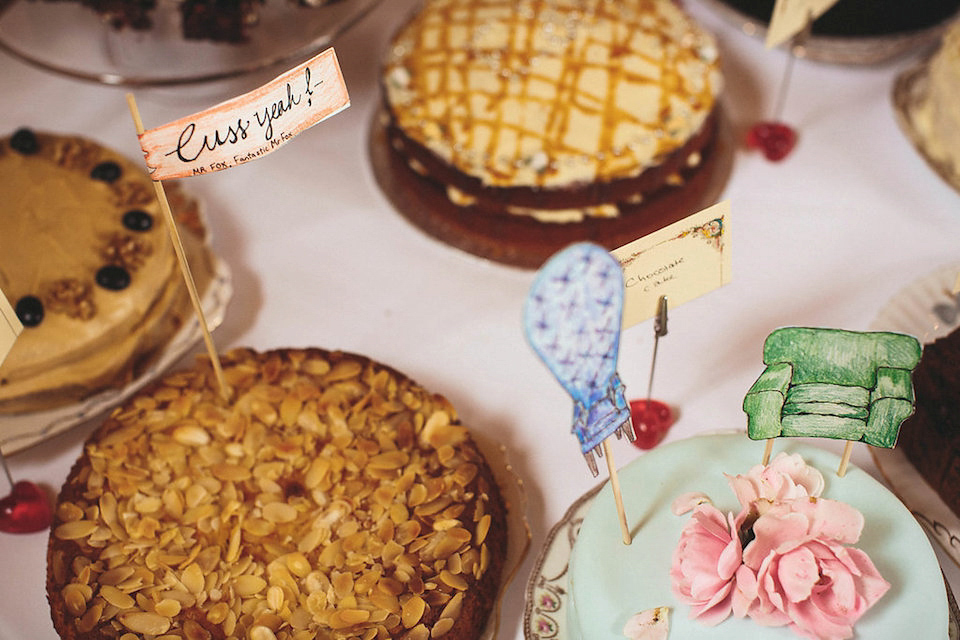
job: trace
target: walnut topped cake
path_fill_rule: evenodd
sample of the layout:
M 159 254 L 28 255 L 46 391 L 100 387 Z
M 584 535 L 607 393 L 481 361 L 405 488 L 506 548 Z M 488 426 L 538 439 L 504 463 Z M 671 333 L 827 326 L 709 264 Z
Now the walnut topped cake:
M 232 399 L 223 400 L 210 362 L 202 358 L 194 368 L 168 375 L 116 410 L 88 442 L 61 490 L 49 542 L 47 592 L 55 628 L 64 640 L 156 638 L 283 640 L 326 638 L 389 638 L 471 640 L 480 636 L 497 597 L 506 547 L 506 511 L 491 470 L 449 403 L 396 372 L 360 356 L 314 349 L 287 349 L 259 353 L 241 348 L 225 355 L 221 362 Z
M 150 178 L 140 165 L 101 145 L 80 137 L 39 133 L 25 128 L 0 141 L 0 190 L 4 203 L 4 231 L 0 236 L 0 287 L 25 327 L 0 369 L 0 413 L 42 410 L 74 402 L 110 387 L 121 387 L 140 372 L 192 314 L 189 298 Z M 205 232 L 195 203 L 174 188 L 170 195 L 180 220 L 182 238 L 200 292 L 204 291 L 211 280 L 212 260 L 204 243 Z
M 575 224 L 594 219 L 657 217 L 643 206 L 671 189 L 682 190 L 704 163 L 715 136 L 717 104 L 722 84 L 716 40 L 670 0 L 586 0 L 427 0 L 423 7 L 394 37 L 383 70 L 387 137 L 392 152 L 405 161 L 414 175 L 441 188 L 456 210 L 444 217 L 528 218 L 544 225 Z

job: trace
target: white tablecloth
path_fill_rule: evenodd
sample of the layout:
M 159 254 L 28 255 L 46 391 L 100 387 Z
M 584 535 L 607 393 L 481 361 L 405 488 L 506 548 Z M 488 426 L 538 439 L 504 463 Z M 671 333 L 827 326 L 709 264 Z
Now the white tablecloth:
M 389 36 L 414 0 L 388 0 L 335 44 L 352 99 L 352 108 L 308 131 L 275 154 L 229 171 L 193 178 L 186 185 L 206 201 L 217 251 L 233 269 L 235 292 L 225 323 L 214 335 L 218 348 L 311 346 L 354 351 L 387 363 L 453 400 L 466 424 L 505 444 L 526 485 L 533 549 L 505 597 L 502 638 L 521 638 L 524 584 L 547 532 L 576 498 L 595 485 L 569 432 L 571 402 L 527 345 L 521 330 L 521 309 L 534 273 L 484 261 L 434 241 L 396 214 L 374 181 L 367 155 L 368 127 L 379 99 L 377 63 Z M 906 284 L 960 258 L 960 197 L 928 168 L 896 125 L 890 97 L 894 77 L 916 61 L 915 55 L 870 68 L 830 66 L 801 60 L 795 66 L 783 119 L 795 125 L 801 136 L 793 155 L 777 165 L 739 147 L 723 197 L 732 203 L 733 283 L 670 312 L 668 335 L 660 341 L 654 395 L 680 412 L 670 440 L 709 430 L 745 427 L 742 396 L 761 370 L 762 341 L 776 326 L 801 325 L 867 329 L 878 311 Z M 80 133 L 136 156 L 139 151 L 123 90 L 68 80 L 0 56 L 0 130 L 9 132 L 22 125 L 50 131 Z M 692 1 L 689 8 L 720 37 L 727 77 L 724 111 L 736 137 L 753 121 L 770 116 L 785 62 L 784 51 L 771 51 Z M 46 532 L 28 535 L 0 534 L 0 637 L 4 640 L 55 640 L 44 593 Z M 85 425 L 9 457 L 13 477 L 36 481 L 55 493 L 93 425 Z M 245 78 L 226 87 L 136 92 L 145 125 L 155 126 L 250 89 L 265 78 Z M 653 340 L 649 321 L 623 333 L 619 370 L 632 398 L 646 394 Z M 619 465 L 642 454 L 623 441 L 613 447 Z M 960 588 L 960 571 L 937 549 L 953 588 Z M 857 446 L 853 463 L 877 472 L 866 448 Z

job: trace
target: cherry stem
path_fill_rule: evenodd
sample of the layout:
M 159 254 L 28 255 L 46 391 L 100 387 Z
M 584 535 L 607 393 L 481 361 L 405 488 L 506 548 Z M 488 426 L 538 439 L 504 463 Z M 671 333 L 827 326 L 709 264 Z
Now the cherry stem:
M 791 49 L 788 53 L 786 65 L 781 80 L 775 104 L 773 116 L 773 121 L 780 122 L 786 102 L 786 97 L 788 92 L 790 80 L 796 58 Z
M 644 417 L 650 412 L 650 407 L 652 396 L 652 391 L 659 339 L 662 336 L 667 334 L 667 315 L 668 301 L 666 296 L 661 296 L 658 300 L 658 305 L 657 314 L 654 319 L 654 341 L 652 358 L 649 378 L 648 383 L 646 407 Z
M 14 485 L 14 481 L 10 472 L 5 457 L 0 449 L 0 463 L 7 478 L 11 487 Z
M 808 18 L 805 27 L 796 35 L 792 39 L 788 48 L 788 54 L 786 63 L 782 78 L 779 86 L 774 110 L 773 121 L 780 123 L 785 106 L 787 95 L 795 61 L 799 54 L 801 54 L 812 29 L 813 19 L 808 13 Z

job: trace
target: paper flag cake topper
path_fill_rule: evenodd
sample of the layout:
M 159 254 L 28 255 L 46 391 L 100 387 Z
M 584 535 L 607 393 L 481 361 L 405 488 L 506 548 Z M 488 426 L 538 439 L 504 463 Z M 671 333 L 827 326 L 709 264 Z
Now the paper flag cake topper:
M 18 337 L 23 330 L 23 326 L 18 317 L 15 310 L 10 303 L 2 291 L 0 291 L 0 363 L 1 365 L 9 353 Z
M 789 327 L 776 330 L 767 337 L 763 351 L 763 361 L 766 368 L 744 397 L 743 408 L 748 417 L 748 434 L 751 439 L 769 439 L 781 436 L 821 437 L 864 442 L 872 446 L 894 448 L 901 424 L 914 412 L 912 372 L 921 357 L 921 345 L 912 335 L 888 332 L 858 332 L 835 329 Z
M 144 126 L 134 96 L 127 93 L 127 100 L 154 187 L 201 332 L 223 399 L 230 398 L 230 391 L 202 307 L 197 289 L 163 185 L 163 180 L 227 169 L 264 156 L 292 139 L 301 132 L 349 106 L 349 98 L 335 52 L 332 47 L 256 89 L 198 113 L 147 131 Z
M 202 111 L 146 131 L 137 131 L 152 179 L 157 181 L 192 176 L 230 168 L 264 156 L 290 141 L 301 132 L 348 107 L 350 100 L 335 52 L 330 48 L 254 90 Z
M 626 435 L 632 442 L 634 434 L 622 383 L 616 371 L 621 330 L 624 289 L 621 267 L 605 248 L 589 243 L 577 243 L 557 253 L 546 262 L 537 275 L 527 299 L 524 312 L 524 329 L 530 344 L 574 401 L 573 432 L 579 440 L 582 452 L 593 475 L 599 475 L 593 453 L 609 435 Z

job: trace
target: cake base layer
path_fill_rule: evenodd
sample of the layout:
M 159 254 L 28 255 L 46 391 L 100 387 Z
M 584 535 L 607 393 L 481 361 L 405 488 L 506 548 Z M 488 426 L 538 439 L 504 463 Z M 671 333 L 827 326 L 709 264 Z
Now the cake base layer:
M 591 218 L 571 223 L 545 223 L 527 216 L 492 215 L 480 213 L 451 202 L 443 186 L 422 176 L 409 166 L 407 159 L 393 149 L 387 139 L 383 114 L 378 112 L 373 118 L 368 143 L 374 175 L 383 192 L 402 216 L 425 233 L 445 243 L 472 254 L 501 263 L 526 268 L 538 268 L 554 253 L 574 242 L 592 241 L 612 250 L 669 225 L 710 205 L 719 197 L 730 171 L 732 148 L 723 117 L 719 117 L 713 142 L 703 150 L 701 163 L 695 171 L 690 171 L 682 187 L 669 187 L 646 199 L 623 215 L 613 218 Z
M 628 547 L 621 540 L 615 503 L 608 483 L 597 495 L 579 531 L 569 565 L 568 639 L 622 640 L 624 623 L 637 612 L 660 606 L 670 607 L 670 638 L 735 639 L 756 638 L 789 640 L 799 637 L 787 628 L 762 627 L 749 619 L 728 619 L 713 628 L 687 618 L 690 608 L 672 595 L 670 577 L 671 557 L 690 515 L 675 516 L 670 509 L 674 498 L 686 492 L 704 492 L 722 512 L 740 510 L 724 474 L 744 473 L 761 461 L 764 445 L 739 433 L 697 437 L 664 445 L 642 456 L 619 472 L 632 543 Z M 948 638 L 949 611 L 946 590 L 939 565 L 925 533 L 904 505 L 881 484 L 859 468 L 849 468 L 844 478 L 836 477 L 840 457 L 799 440 L 779 439 L 773 452 L 800 453 L 808 464 L 820 470 L 827 484 L 822 496 L 850 504 L 862 512 L 866 523 L 858 547 L 867 553 L 892 588 L 855 625 L 856 638 Z

